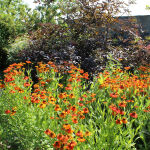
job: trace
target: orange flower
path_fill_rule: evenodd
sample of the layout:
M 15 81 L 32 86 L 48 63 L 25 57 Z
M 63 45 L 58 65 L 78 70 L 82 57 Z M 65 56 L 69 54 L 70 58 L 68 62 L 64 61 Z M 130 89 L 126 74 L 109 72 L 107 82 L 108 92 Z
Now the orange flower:
M 55 138 L 56 137 L 55 133 L 51 131 L 52 132 L 48 135 L 52 138 Z
M 139 116 L 135 113 L 137 112 L 134 112 L 130 113 L 130 116 L 133 118 L 137 118 Z
M 95 97 L 95 95 L 97 94 L 93 93 L 92 92 L 91 97 Z
M 30 61 L 26 61 L 27 64 L 30 64 L 32 62 Z
M 65 128 L 66 130 L 71 128 L 71 125 L 69 124 L 64 124 L 63 126 L 64 130 Z
M 46 104 L 42 103 L 42 105 L 41 103 L 39 107 L 41 108 L 45 108 L 46 106 Z
M 111 92 L 110 97 L 115 98 L 119 97 L 118 96 L 118 94 L 112 93 Z
M 25 84 L 24 82 L 24 87 L 29 87 L 30 85 L 29 81 L 28 83 L 27 81 Z
M 75 117 L 73 117 L 72 120 L 73 123 L 77 124 L 78 123 L 78 119 Z
M 126 102 L 132 102 L 133 104 L 134 100 L 126 100 Z
M 23 93 L 25 91 L 19 88 L 18 92 L 21 93 Z
M 82 137 L 77 139 L 79 142 L 85 142 L 87 140 Z
M 70 86 L 65 87 L 66 90 L 72 90 L 72 87 Z
M 64 130 L 68 133 L 73 133 L 73 131 L 70 127 L 69 129 Z
M 50 129 L 47 129 L 44 133 L 48 135 L 50 135 L 51 131 Z
M 69 98 L 72 98 L 70 99 L 75 98 L 75 96 L 72 92 L 69 96 Z
M 64 111 L 59 115 L 61 118 L 65 118 L 66 116 L 66 112 Z
M 76 136 L 83 137 L 83 132 L 82 131 L 78 131 L 76 134 Z
M 40 94 L 40 98 L 42 99 L 46 99 L 48 97 L 44 94 Z
M 16 111 L 14 110 L 13 109 L 10 115 L 11 116 L 15 115 Z
M 77 145 L 78 144 L 74 141 L 71 141 L 70 145 L 73 147 Z
M 57 103 L 55 106 L 55 111 L 61 111 L 61 109 L 59 105 Z
M 58 97 L 61 99 L 68 97 L 67 96 L 66 92 L 62 93 L 60 93 Z
M 55 138 L 56 136 L 54 132 L 49 129 L 47 129 L 44 133 L 51 137 L 51 138 Z
M 123 124 L 126 124 L 127 122 L 127 120 L 124 116 L 122 120 Z
M 77 110 L 76 106 L 71 106 L 71 108 L 70 108 L 73 112 L 77 111 Z
M 88 108 L 83 108 L 83 110 L 85 114 L 89 112 Z
M 121 119 L 117 119 L 116 122 L 116 124 L 122 124 L 122 120 Z
M 58 149 L 61 148 L 61 142 L 59 141 L 55 141 L 54 145 L 53 143 L 54 148 Z
M 12 112 L 10 110 L 6 110 L 5 113 L 8 114 Z
M 10 93 L 17 93 L 13 90 L 10 90 L 9 94 Z
M 125 70 L 128 70 L 132 67 L 124 67 Z
M 34 84 L 33 88 L 34 87 L 35 88 L 39 88 L 39 85 L 38 84 Z
M 63 88 L 63 84 L 59 84 L 57 85 L 61 88 Z
M 119 103 L 119 106 L 122 107 L 126 107 L 126 102 L 122 101 L 124 102 Z
M 58 134 L 57 137 L 58 140 L 62 141 L 64 139 L 64 135 L 62 134 Z
M 85 134 L 85 136 L 90 136 L 91 133 L 88 131 L 86 131 Z
M 85 119 L 85 117 L 82 113 L 79 117 L 81 119 Z

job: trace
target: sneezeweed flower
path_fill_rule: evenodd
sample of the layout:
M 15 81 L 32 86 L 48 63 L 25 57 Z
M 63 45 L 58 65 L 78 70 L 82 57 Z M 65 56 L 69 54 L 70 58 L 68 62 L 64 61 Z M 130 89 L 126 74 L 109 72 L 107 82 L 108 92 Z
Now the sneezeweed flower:
M 67 93 L 65 91 L 64 93 L 61 93 L 57 96 L 61 99 L 63 99 L 67 97 Z
M 130 116 L 133 118 L 137 118 L 138 116 L 136 112 L 132 112 L 131 114 L 130 112 Z
M 83 137 L 83 132 L 82 131 L 78 131 L 76 134 L 76 136 Z
M 10 90 L 9 93 L 17 93 L 13 90 Z
M 80 96 L 79 101 L 83 101 L 85 100 L 81 97 Z
M 126 124 L 128 122 L 126 118 L 124 116 L 121 121 L 122 121 L 123 124 Z
M 72 92 L 69 96 L 69 98 L 72 98 L 70 99 L 75 98 L 75 96 Z
M 114 98 L 118 98 L 118 94 L 114 93 L 110 93 L 110 97 Z
M 27 64 L 30 64 L 32 62 L 30 61 L 26 61 Z
M 24 87 L 29 87 L 31 84 L 29 82 L 25 82 L 24 85 Z
M 79 106 L 84 106 L 84 104 L 82 103 L 78 103 Z
M 79 142 L 85 142 L 87 140 L 82 137 L 81 137 L 77 139 Z
M 54 148 L 58 149 L 61 148 L 61 142 L 59 141 L 55 141 L 54 145 L 53 143 Z
M 65 87 L 66 90 L 72 90 L 72 87 L 70 86 Z
M 83 111 L 85 114 L 89 112 L 88 108 L 83 108 Z
M 71 125 L 69 124 L 64 124 L 63 126 L 64 130 L 65 128 L 66 130 L 71 128 Z
M 55 138 L 56 136 L 56 135 L 52 130 L 51 133 L 48 135 L 52 138 Z
M 12 109 L 10 116 L 11 116 L 15 115 L 16 111 Z
M 70 128 L 65 130 L 68 134 L 70 134 L 74 132 L 74 131 Z
M 61 111 L 61 109 L 59 105 L 57 103 L 55 106 L 55 109 L 53 110 L 57 111 Z
M 51 131 L 50 128 L 49 130 L 48 128 L 47 130 L 43 132 L 48 135 L 52 132 Z
M 64 110 L 59 116 L 59 117 L 64 118 L 65 118 L 67 114 Z
M 73 123 L 76 124 L 78 123 L 78 119 L 75 117 L 73 117 L 72 120 Z
M 77 144 L 75 141 L 71 141 L 70 144 L 69 142 L 65 148 L 68 150 L 73 150 L 74 148 Z
M 51 138 L 55 138 L 56 136 L 54 132 L 49 129 L 47 129 L 44 133 L 51 137 Z
M 78 111 L 77 110 L 76 106 L 71 106 L 71 108 L 70 109 L 74 112 Z
M 34 87 L 36 89 L 40 88 L 39 87 L 39 85 L 38 84 L 34 84 L 33 88 Z
M 20 93 L 24 93 L 24 90 L 20 88 L 19 88 L 18 92 Z
M 134 100 L 126 100 L 126 102 L 131 103 L 129 102 L 134 103 Z
M 116 124 L 122 124 L 122 120 L 121 119 L 117 119 L 116 122 Z
M 120 105 L 118 106 L 122 107 L 126 107 L 126 102 L 124 101 L 118 104 Z
M 91 97 L 95 97 L 96 95 L 97 94 L 93 93 L 92 92 Z
M 6 110 L 5 113 L 6 114 L 10 114 L 12 112 L 10 110 Z
M 128 70 L 132 67 L 124 67 L 125 70 Z
M 59 141 L 63 141 L 64 137 L 64 135 L 63 134 L 59 134 L 58 133 L 57 138 Z
M 86 131 L 84 135 L 85 136 L 90 136 L 92 134 L 88 131 Z
M 42 103 L 42 105 L 41 103 L 39 107 L 41 108 L 45 108 L 46 106 L 46 104 Z
M 59 84 L 57 85 L 61 88 L 63 88 L 63 84 Z

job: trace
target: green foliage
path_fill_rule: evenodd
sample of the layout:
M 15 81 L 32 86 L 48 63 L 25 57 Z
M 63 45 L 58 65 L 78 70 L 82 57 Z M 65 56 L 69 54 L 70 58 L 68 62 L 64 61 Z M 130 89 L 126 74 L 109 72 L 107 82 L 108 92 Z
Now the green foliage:
M 15 38 L 19 35 L 21 35 L 28 32 L 28 31 L 36 29 L 39 22 L 39 16 L 36 10 L 35 10 L 32 12 L 30 8 L 27 7 L 27 5 L 23 4 L 22 0 L 1 0 L 0 3 L 0 42 L 0 55 L 1 53 L 0 60 L 0 68 L 3 69 L 8 64 L 7 59 L 7 53 L 8 53 L 6 49 L 8 49 L 10 43 L 13 43 Z
M 27 48 L 29 45 L 29 37 L 26 35 L 22 35 L 24 36 L 17 37 L 13 43 L 9 44 L 9 45 L 6 49 L 6 50 L 8 53 L 8 64 L 10 64 L 15 62 L 19 62 L 23 59 L 21 59 L 19 54 L 21 53 L 23 49 Z

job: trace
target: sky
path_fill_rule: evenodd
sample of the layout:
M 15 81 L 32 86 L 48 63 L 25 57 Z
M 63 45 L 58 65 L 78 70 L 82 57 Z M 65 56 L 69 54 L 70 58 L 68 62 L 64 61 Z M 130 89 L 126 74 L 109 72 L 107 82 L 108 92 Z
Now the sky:
M 146 9 L 146 5 L 150 5 L 150 0 L 135 0 L 136 2 L 136 4 L 135 4 L 130 7 L 129 8 L 131 12 L 131 16 L 142 15 L 150 15 L 150 10 L 146 10 L 145 7 Z M 23 3 L 29 4 L 27 5 L 33 9 L 34 7 L 35 9 L 36 4 L 33 3 L 34 0 L 22 0 L 25 2 Z M 129 0 L 124 0 L 125 2 Z

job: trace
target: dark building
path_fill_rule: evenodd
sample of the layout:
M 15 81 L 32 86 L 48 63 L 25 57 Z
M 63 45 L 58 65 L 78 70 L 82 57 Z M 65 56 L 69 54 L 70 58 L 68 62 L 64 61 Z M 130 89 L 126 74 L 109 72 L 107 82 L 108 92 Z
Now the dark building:
M 150 15 L 141 15 L 137 16 L 122 16 L 118 18 L 120 19 L 124 19 L 122 20 L 127 19 L 134 18 L 135 19 L 138 26 L 139 26 L 139 30 L 142 37 L 149 36 L 150 36 Z

